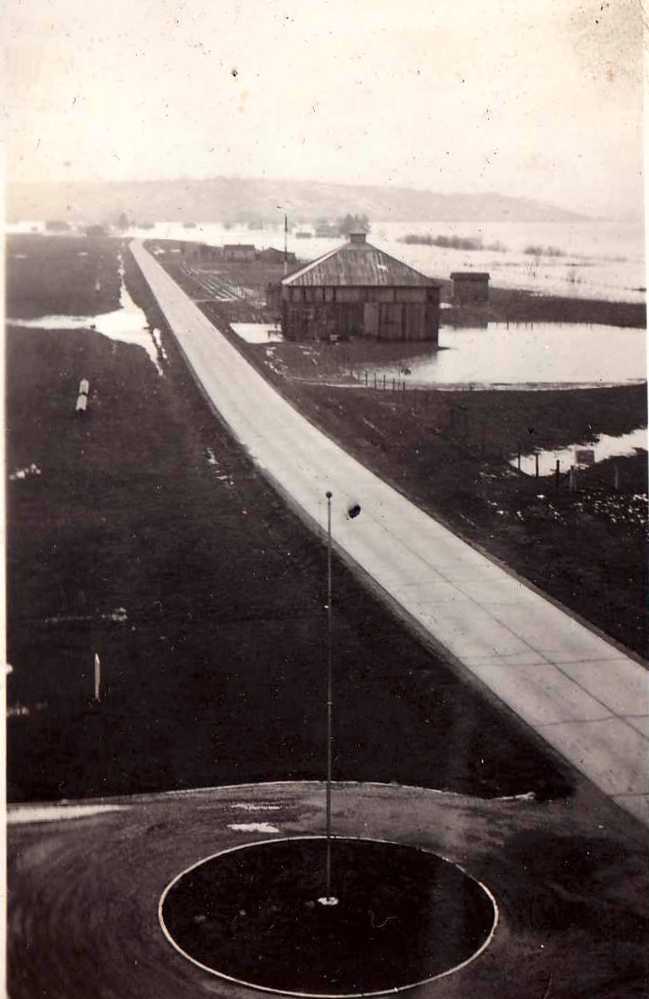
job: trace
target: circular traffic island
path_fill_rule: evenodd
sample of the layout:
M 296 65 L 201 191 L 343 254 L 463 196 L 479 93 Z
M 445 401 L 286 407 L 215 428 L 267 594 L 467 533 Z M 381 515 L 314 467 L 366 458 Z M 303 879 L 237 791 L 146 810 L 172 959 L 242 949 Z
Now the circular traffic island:
M 208 857 L 181 874 L 166 888 L 160 903 L 160 921 L 167 938 L 182 955 L 209 972 L 242 984 L 281 993 L 314 996 L 350 996 L 399 990 L 448 974 L 474 959 L 489 943 L 497 921 L 497 908 L 489 891 L 457 866 L 432 853 L 389 842 L 341 838 L 331 839 L 331 895 L 325 891 L 325 837 L 300 837 L 245 845 Z

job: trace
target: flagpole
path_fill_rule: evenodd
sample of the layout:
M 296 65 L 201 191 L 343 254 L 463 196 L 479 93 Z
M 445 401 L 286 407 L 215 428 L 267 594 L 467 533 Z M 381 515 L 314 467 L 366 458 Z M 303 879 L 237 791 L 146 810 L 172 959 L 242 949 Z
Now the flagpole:
M 332 648 L 332 533 L 331 529 L 332 497 L 331 491 L 326 491 L 327 505 L 327 741 L 326 811 L 326 851 L 325 878 L 326 886 L 325 895 L 319 900 L 321 904 L 331 906 L 337 904 L 338 899 L 332 895 L 331 882 L 331 799 L 333 744 L 333 671 Z

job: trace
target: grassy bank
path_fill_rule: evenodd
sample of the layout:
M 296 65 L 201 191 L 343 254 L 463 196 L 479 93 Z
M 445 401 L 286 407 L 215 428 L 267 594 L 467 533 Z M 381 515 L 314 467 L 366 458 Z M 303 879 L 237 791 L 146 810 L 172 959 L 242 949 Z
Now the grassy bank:
M 7 315 L 16 318 L 29 318 L 46 315 L 94 315 L 111 311 L 119 306 L 119 277 L 115 259 L 115 252 L 118 241 L 110 238 L 66 236 L 12 235 L 7 239 L 7 262 L 6 281 Z
M 88 796 L 322 775 L 325 722 L 325 561 L 322 547 L 287 510 L 211 412 L 190 377 L 135 265 L 127 258 L 129 290 L 160 332 L 166 356 L 161 377 L 142 348 L 109 340 L 94 332 L 9 329 L 7 343 L 8 470 L 39 468 L 39 472 L 8 482 L 8 658 L 14 669 L 9 678 L 8 776 L 10 800 Z M 570 782 L 520 724 L 494 707 L 406 633 L 340 564 L 335 564 L 336 734 L 335 776 L 449 788 L 487 796 L 534 791 L 540 796 L 565 794 Z M 38 287 L 43 267 L 34 252 L 30 279 L 39 310 L 55 312 L 57 296 Z M 90 403 L 85 419 L 74 415 L 73 402 L 80 377 L 90 379 Z M 102 703 L 92 702 L 94 653 L 101 657 Z M 71 296 L 71 310 L 81 312 L 86 288 Z M 117 245 L 112 245 L 110 268 L 117 275 Z

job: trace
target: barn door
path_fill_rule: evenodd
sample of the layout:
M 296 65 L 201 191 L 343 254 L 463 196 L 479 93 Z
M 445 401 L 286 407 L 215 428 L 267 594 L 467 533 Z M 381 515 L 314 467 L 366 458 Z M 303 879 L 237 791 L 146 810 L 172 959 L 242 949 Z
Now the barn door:
M 363 327 L 363 332 L 365 336 L 378 337 L 379 327 L 379 303 L 368 302 L 364 304 Z

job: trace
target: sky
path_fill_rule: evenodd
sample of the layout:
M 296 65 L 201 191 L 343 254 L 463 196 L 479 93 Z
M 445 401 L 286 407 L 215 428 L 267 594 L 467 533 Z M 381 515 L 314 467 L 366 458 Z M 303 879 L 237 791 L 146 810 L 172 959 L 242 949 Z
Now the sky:
M 292 178 L 411 187 L 445 193 L 492 192 L 534 198 L 599 217 L 638 216 L 642 200 L 642 0 L 210 0 L 5 0 L 6 175 L 8 180 L 120 180 L 220 176 Z

